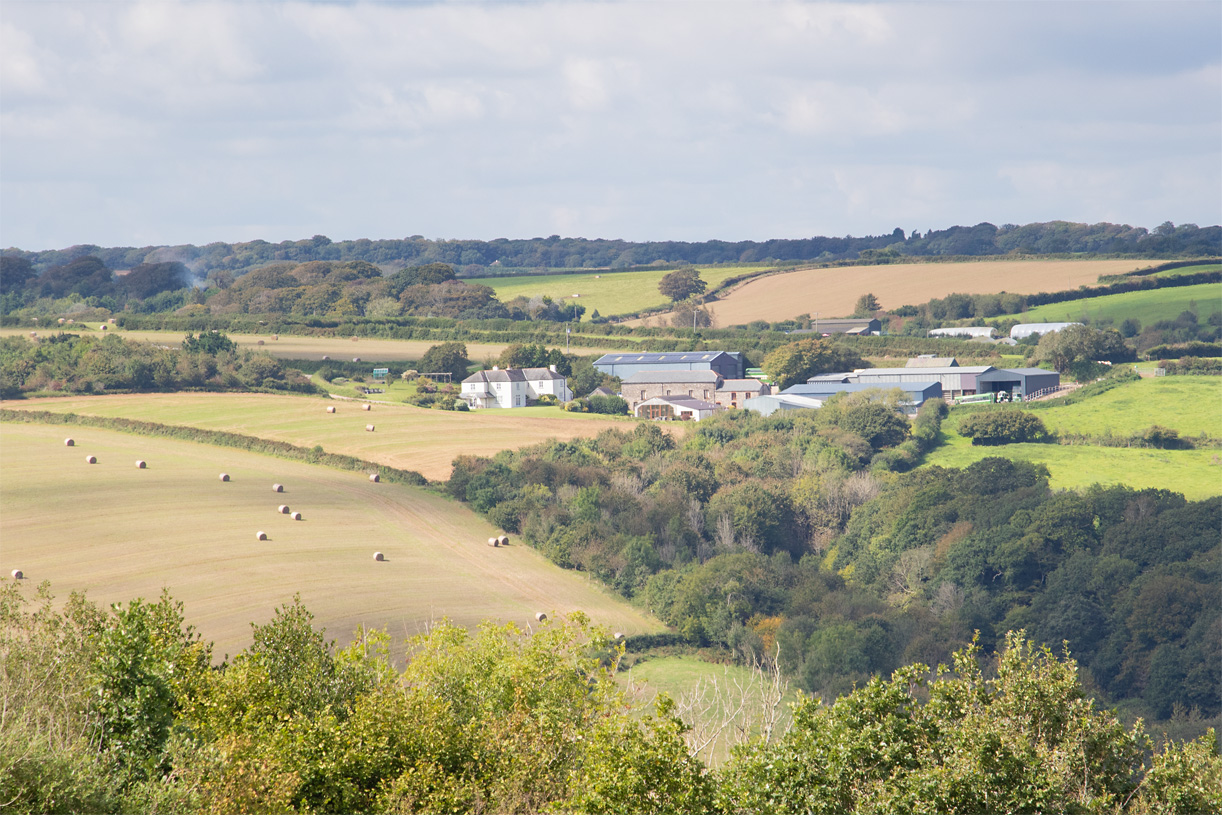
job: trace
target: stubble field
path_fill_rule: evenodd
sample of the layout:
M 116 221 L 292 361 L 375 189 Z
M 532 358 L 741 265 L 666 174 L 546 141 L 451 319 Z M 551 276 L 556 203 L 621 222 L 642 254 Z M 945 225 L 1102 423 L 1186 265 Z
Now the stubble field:
M 361 402 L 286 395 L 252 394 L 177 393 L 48 398 L 4 402 L 3 407 L 123 418 L 237 433 L 307 447 L 321 445 L 326 452 L 345 454 L 402 469 L 415 470 L 431 480 L 446 480 L 450 477 L 452 460 L 461 454 L 490 456 L 504 449 L 515 449 L 555 438 L 563 440 L 595 436 L 608 427 L 631 432 L 634 425 L 630 420 L 566 415 L 556 408 L 454 412 L 424 409 L 411 406 L 373 403 L 370 411 L 361 410 Z M 374 424 L 375 432 L 366 432 L 366 424 Z M 327 414 L 328 406 L 335 406 L 337 413 Z M 682 433 L 683 427 L 668 428 Z
M 1133 260 L 1047 261 L 996 261 L 904 264 L 814 269 L 772 275 L 747 282 L 710 306 L 717 326 L 725 327 L 763 320 L 773 322 L 811 313 L 828 318 L 849 316 L 861 294 L 873 293 L 886 310 L 908 304 L 915 305 L 953 293 L 982 294 L 1004 291 L 1023 294 L 1064 290 L 1095 284 L 1101 275 L 1119 274 L 1157 265 L 1161 260 Z
M 661 630 L 660 624 L 579 575 L 558 568 L 524 545 L 490 548 L 485 541 L 498 530 L 460 504 L 421 489 L 369 481 L 365 476 L 223 448 L 82 427 L 3 423 L 0 428 L 3 450 L 0 566 L 6 576 L 17 567 L 24 571 L 29 589 L 46 579 L 60 598 L 77 589 L 101 604 L 157 597 L 164 587 L 185 604 L 187 617 L 215 647 L 218 659 L 250 644 L 250 623 L 267 621 L 275 608 L 298 594 L 331 636 L 345 643 L 357 625 L 387 629 L 397 643 L 444 616 L 469 627 L 488 617 L 528 625 L 536 614 L 582 610 L 598 622 L 629 633 Z M 304 514 L 299 522 L 277 511 L 280 503 Z M 374 551 L 384 552 L 386 562 L 374 562 Z M 272 483 L 284 484 L 285 493 L 272 492 Z M 64 436 L 74 437 L 76 446 L 64 447 Z M 136 469 L 137 458 L 148 461 L 147 469 Z M 220 482 L 220 472 L 231 474 L 231 482 Z M 97 456 L 97 464 L 86 464 L 85 455 Z M 270 540 L 255 540 L 261 529 Z

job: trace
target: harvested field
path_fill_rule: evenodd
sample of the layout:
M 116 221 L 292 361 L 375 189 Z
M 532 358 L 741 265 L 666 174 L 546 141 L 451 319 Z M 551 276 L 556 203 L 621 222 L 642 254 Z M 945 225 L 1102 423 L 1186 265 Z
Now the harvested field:
M 851 316 L 856 300 L 864 293 L 875 294 L 883 308 L 914 305 L 955 293 L 992 293 L 1001 291 L 1027 293 L 1073 289 L 1083 285 L 1094 285 L 1100 275 L 1119 274 L 1156 265 L 1162 261 L 1141 259 L 1130 260 L 1048 261 L 997 261 L 906 264 L 815 269 L 778 274 L 749 281 L 710 306 L 718 326 L 725 327 L 760 320 L 777 321 L 817 312 L 824 318 Z
M 321 445 L 327 452 L 342 453 L 397 468 L 414 470 L 433 480 L 449 479 L 453 459 L 461 454 L 490 455 L 504 449 L 515 449 L 547 440 L 592 437 L 608 427 L 629 431 L 636 425 L 633 420 L 566 414 L 553 407 L 456 412 L 423 409 L 405 405 L 380 404 L 377 433 L 365 432 L 365 414 L 354 408 L 331 416 L 321 411 L 319 399 L 290 395 L 179 393 L 33 399 L 3 402 L 4 407 L 118 417 L 238 433 L 310 447 Z M 665 427 L 675 434 L 687 430 L 678 422 Z
M 238 346 L 254 350 L 263 350 L 278 358 L 320 360 L 327 356 L 333 359 L 351 359 L 356 351 L 362 359 L 383 362 L 415 361 L 420 359 L 430 347 L 440 344 L 445 340 L 430 341 L 359 338 L 354 342 L 350 337 L 316 337 L 280 335 L 278 340 L 273 340 L 270 335 L 228 334 Z M 176 348 L 180 346 L 186 332 L 168 331 L 120 331 L 119 335 L 126 339 L 147 342 Z M 508 347 L 508 343 L 486 343 L 473 342 L 466 343 L 469 360 L 495 359 Z M 574 348 L 574 352 L 583 355 L 599 355 L 632 346 L 631 340 L 624 340 L 618 347 Z M 0 328 L 0 336 L 20 335 L 27 336 L 28 330 L 21 328 Z M 74 333 L 88 333 L 87 326 L 76 325 L 64 328 Z M 563 347 L 562 335 L 553 344 Z
M 637 633 L 661 630 L 660 624 L 579 575 L 554 566 L 527 546 L 490 551 L 482 542 L 499 531 L 461 505 L 428 491 L 391 484 L 372 484 L 362 475 L 205 445 L 86 428 L 77 436 L 105 461 L 124 462 L 123 466 L 78 467 L 79 455 L 62 445 L 63 427 L 0 423 L 4 460 L 0 478 L 5 510 L 0 518 L 0 566 L 6 575 L 15 567 L 50 583 L 61 601 L 75 588 L 99 604 L 158 596 L 163 586 L 185 604 L 187 616 L 205 638 L 215 642 L 217 660 L 250 645 L 250 623 L 269 620 L 274 607 L 290 601 L 296 591 L 330 636 L 346 643 L 357 624 L 386 628 L 397 641 L 391 653 L 401 653 L 401 640 L 444 616 L 468 627 L 487 617 L 528 624 L 538 609 L 583 610 L 599 623 Z M 311 509 L 310 523 L 277 525 L 264 545 L 254 535 L 267 517 L 268 484 L 277 478 L 291 484 L 295 500 Z M 129 465 L 139 450 L 158 461 L 156 471 L 139 472 Z M 46 512 L 61 494 L 73 495 L 73 512 Z M 234 475 L 233 483 L 219 484 L 216 473 L 223 467 Z M 374 564 L 373 550 L 385 552 L 386 562 Z

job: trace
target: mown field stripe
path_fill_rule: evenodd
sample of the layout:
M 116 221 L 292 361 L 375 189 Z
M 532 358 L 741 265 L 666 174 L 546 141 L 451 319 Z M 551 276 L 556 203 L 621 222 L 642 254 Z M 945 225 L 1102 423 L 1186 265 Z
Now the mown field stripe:
M 285 459 L 305 462 L 350 471 L 378 472 L 382 480 L 416 486 L 426 486 L 431 482 L 416 471 L 401 469 L 343 454 L 328 453 L 283 442 L 229 432 L 119 418 L 41 411 L 0 408 L 0 421 L 19 423 L 72 425 L 95 427 L 146 436 L 177 439 L 239 449 Z

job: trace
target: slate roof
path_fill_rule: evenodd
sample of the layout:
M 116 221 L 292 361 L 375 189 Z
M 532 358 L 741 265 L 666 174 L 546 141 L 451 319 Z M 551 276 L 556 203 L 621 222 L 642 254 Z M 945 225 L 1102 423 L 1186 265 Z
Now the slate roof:
M 715 372 L 708 370 L 673 370 L 669 371 L 658 371 L 638 372 L 623 380 L 624 385 L 683 383 L 714 384 L 723 379 Z
M 627 353 L 607 353 L 593 364 L 627 364 L 638 363 L 643 364 L 708 362 L 716 359 L 721 356 L 729 356 L 725 351 L 691 351 L 685 352 Z

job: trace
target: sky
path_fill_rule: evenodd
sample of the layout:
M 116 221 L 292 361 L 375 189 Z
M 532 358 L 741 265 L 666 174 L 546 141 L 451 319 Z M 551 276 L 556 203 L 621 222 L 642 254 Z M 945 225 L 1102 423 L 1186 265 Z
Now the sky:
M 981 223 L 1110 222 L 1153 228 L 1163 223 L 1222 223 L 1222 2 L 783 2 L 720 0 L 632 2 L 243 2 L 0 0 L 0 246 L 40 251 L 80 244 L 123 246 L 303 239 L 320 233 L 334 240 L 403 238 L 484 239 L 548 236 L 699 241 L 880 234 Z

